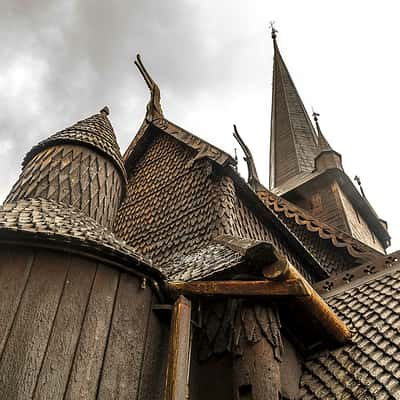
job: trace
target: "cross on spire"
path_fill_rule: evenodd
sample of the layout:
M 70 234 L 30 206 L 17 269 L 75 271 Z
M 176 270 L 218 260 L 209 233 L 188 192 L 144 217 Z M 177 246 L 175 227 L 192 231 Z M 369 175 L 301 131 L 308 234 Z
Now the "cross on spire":
M 275 21 L 270 21 L 269 26 L 269 27 L 271 31 L 272 40 L 273 39 L 275 40 L 277 36 L 276 34 L 279 32 L 275 29 Z

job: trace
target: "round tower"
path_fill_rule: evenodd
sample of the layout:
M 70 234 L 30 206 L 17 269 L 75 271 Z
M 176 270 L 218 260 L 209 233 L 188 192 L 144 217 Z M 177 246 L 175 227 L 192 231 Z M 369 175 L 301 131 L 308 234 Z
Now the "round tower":
M 114 132 L 108 117 L 109 111 L 105 106 L 99 113 L 81 121 L 68 128 L 58 132 L 34 146 L 27 154 L 22 164 L 22 172 L 18 180 L 7 197 L 5 203 L 10 203 L 21 199 L 36 198 L 41 198 L 72 206 L 79 209 L 105 227 L 111 227 L 117 212 L 118 207 L 124 194 L 126 185 L 126 174 L 119 148 Z

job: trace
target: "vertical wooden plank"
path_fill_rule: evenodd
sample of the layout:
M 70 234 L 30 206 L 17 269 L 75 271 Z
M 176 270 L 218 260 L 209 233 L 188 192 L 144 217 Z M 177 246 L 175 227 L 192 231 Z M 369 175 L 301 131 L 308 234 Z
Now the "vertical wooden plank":
M 83 399 L 87 400 L 96 398 L 97 388 L 107 342 L 115 299 L 119 278 L 119 272 L 101 265 L 99 265 L 86 312 L 79 341 L 68 382 L 65 399 Z
M 153 310 L 150 313 L 149 327 L 147 333 L 147 338 L 145 346 L 145 352 L 143 361 L 138 395 L 137 399 L 156 400 L 162 400 L 164 397 L 164 387 L 165 383 L 168 353 L 169 321 L 162 321 L 158 315 Z M 153 304 L 156 300 L 154 294 L 153 296 Z
M 20 305 L 0 362 L 0 399 L 26 399 L 31 398 L 49 337 L 59 301 L 62 292 L 67 271 L 70 261 L 70 257 L 60 253 L 39 250 L 36 255 L 30 276 L 22 298 Z
M 17 246 L 6 246 L 2 245 L 0 248 L 0 356 L 2 353 L 8 336 L 19 304 L 30 272 L 34 257 L 33 249 L 24 248 Z
M 190 352 L 191 330 L 191 301 L 181 295 L 175 302 L 171 323 L 171 327 L 169 347 L 169 352 L 165 393 L 165 400 L 182 400 L 186 398 L 188 384 Z
M 72 256 L 70 268 L 68 272 L 65 287 L 54 323 L 52 332 L 33 396 L 33 398 L 43 400 L 62 399 L 64 394 L 68 379 L 81 329 L 84 316 L 96 270 L 96 263 L 78 256 Z
M 106 353 L 98 395 L 99 399 L 136 399 L 137 395 L 141 370 L 151 302 L 151 290 L 148 288 L 142 290 L 139 279 L 129 274 L 122 274 L 115 305 L 109 340 Z

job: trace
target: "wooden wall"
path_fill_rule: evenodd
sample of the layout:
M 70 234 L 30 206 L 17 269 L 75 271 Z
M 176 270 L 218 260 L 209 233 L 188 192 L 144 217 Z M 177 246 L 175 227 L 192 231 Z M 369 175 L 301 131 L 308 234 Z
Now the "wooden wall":
M 0 245 L 0 399 L 147 399 L 154 400 L 162 398 L 168 337 L 168 323 L 164 326 L 152 310 L 152 304 L 157 301 L 150 288 L 142 289 L 140 280 L 133 276 L 88 259 L 55 251 Z

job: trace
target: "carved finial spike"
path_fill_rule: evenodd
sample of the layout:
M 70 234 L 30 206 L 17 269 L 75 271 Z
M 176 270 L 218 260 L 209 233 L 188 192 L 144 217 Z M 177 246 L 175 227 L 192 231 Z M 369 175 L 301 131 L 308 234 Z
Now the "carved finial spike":
M 144 66 L 139 53 L 137 54 L 134 62 L 144 79 L 150 91 L 151 95 L 150 101 L 147 106 L 147 111 L 146 118 L 150 121 L 161 118 L 163 118 L 163 114 L 160 102 L 160 92 L 159 88 L 150 75 Z
M 279 32 L 275 29 L 275 21 L 270 21 L 269 26 L 269 27 L 271 31 L 271 35 L 273 40 L 275 40 L 277 36 L 276 34 Z
M 109 108 L 108 106 L 104 106 L 100 111 L 101 114 L 105 114 L 107 117 L 110 113 Z
M 260 186 L 261 186 L 259 180 L 254 161 L 250 151 L 246 145 L 243 141 L 238 132 L 236 125 L 234 124 L 233 126 L 234 130 L 233 135 L 238 142 L 242 149 L 245 155 L 245 157 L 244 158 L 247 164 L 248 170 L 248 182 L 251 187 L 256 191 L 257 191 Z

